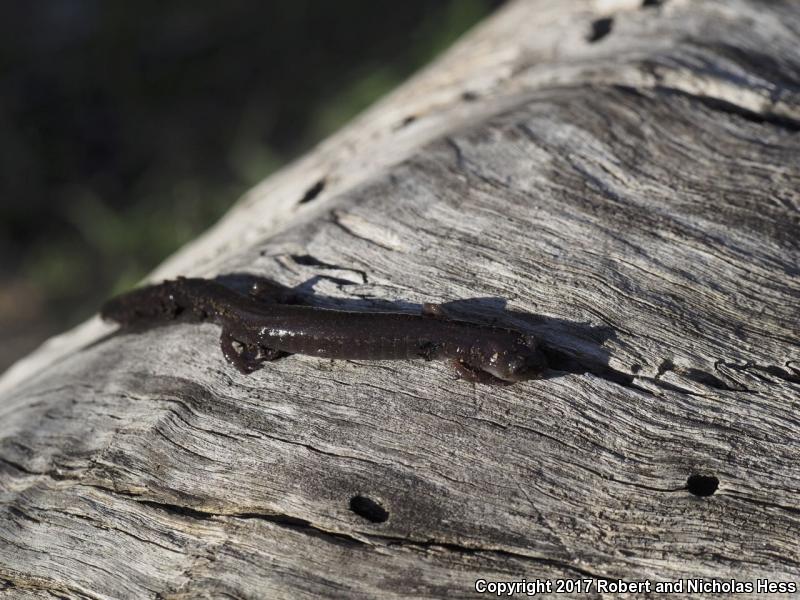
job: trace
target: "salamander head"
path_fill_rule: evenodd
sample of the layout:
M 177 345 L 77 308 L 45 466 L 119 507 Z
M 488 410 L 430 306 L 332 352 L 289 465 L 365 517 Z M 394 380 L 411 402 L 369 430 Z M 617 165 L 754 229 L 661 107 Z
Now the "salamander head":
M 138 288 L 124 294 L 115 297 L 106 302 L 101 309 L 101 316 L 104 320 L 116 322 L 124 326 L 133 326 L 170 321 L 187 311 L 198 311 L 198 299 L 202 299 L 204 289 L 201 284 L 207 284 L 202 280 L 180 278 L 176 280 L 166 281 L 160 284 Z
M 525 336 L 509 348 L 496 348 L 481 366 L 482 370 L 506 382 L 515 382 L 533 379 L 541 378 L 547 368 L 547 363 L 544 355 L 539 348 L 532 336 Z

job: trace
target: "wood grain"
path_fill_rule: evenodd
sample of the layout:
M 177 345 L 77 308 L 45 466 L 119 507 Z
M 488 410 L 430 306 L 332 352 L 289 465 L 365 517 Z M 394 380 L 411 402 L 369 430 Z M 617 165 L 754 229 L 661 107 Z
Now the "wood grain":
M 504 323 L 539 335 L 554 367 L 549 379 L 496 388 L 456 381 L 443 363 L 328 361 L 293 355 L 245 377 L 225 362 L 218 348 L 219 329 L 212 325 L 177 325 L 134 335 L 112 335 L 95 320 L 18 364 L 0 382 L 0 597 L 137 598 L 315 598 L 476 597 L 474 582 L 572 578 L 770 580 L 800 582 L 800 343 L 800 43 L 800 6 L 787 2 L 589 2 L 513 2 L 454 47 L 447 55 L 307 156 L 258 187 L 218 227 L 165 263 L 152 277 L 254 273 L 291 285 L 321 306 L 418 310 L 422 301 L 449 302 L 455 314 Z M 719 488 L 701 498 L 686 482 L 694 474 L 716 479 Z

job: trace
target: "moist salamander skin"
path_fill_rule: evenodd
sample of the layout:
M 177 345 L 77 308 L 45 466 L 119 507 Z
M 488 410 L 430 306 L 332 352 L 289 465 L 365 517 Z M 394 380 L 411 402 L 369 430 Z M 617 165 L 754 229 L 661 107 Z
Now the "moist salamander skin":
M 210 321 L 222 326 L 221 346 L 226 359 L 243 372 L 248 373 L 260 368 L 264 361 L 272 360 L 286 353 L 303 354 L 333 359 L 389 360 L 425 359 L 430 360 L 452 360 L 461 377 L 485 383 L 510 383 L 541 377 L 546 368 L 546 361 L 534 338 L 518 331 L 425 314 L 341 311 L 304 305 L 275 303 L 236 292 L 217 282 L 195 278 L 181 278 L 134 290 L 110 300 L 101 309 L 101 316 L 124 327 L 147 327 L 177 320 L 193 322 Z

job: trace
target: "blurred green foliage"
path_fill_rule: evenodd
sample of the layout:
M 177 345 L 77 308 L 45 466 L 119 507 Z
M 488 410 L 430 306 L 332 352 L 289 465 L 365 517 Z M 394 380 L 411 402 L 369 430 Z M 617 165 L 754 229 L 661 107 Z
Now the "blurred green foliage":
M 0 212 L 0 276 L 4 282 L 24 280 L 42 294 L 42 312 L 57 330 L 92 313 L 103 297 L 134 284 L 165 257 L 208 227 L 248 188 L 334 130 L 422 66 L 495 7 L 502 0 L 442 0 L 394 2 L 302 0 L 263 2 L 248 0 L 125 3 L 101 0 L 49 0 L 6 5 L 0 31 Z

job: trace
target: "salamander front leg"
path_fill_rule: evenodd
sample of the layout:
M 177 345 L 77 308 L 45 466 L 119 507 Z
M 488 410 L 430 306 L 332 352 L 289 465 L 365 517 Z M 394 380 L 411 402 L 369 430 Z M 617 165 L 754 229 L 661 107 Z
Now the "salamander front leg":
M 235 366 L 242 374 L 248 374 L 261 368 L 264 362 L 275 360 L 287 354 L 279 350 L 264 347 L 258 344 L 244 343 L 236 339 L 227 329 L 223 329 L 220 340 L 220 346 L 223 354 L 228 362 Z
M 301 297 L 291 289 L 272 281 L 261 278 L 251 284 L 249 292 L 249 296 L 255 300 L 267 304 L 282 304 L 299 305 L 304 303 Z
M 452 363 L 458 376 L 462 379 L 476 383 L 495 385 L 508 385 L 512 383 L 498 378 L 485 371 L 470 365 L 461 360 L 455 359 Z

